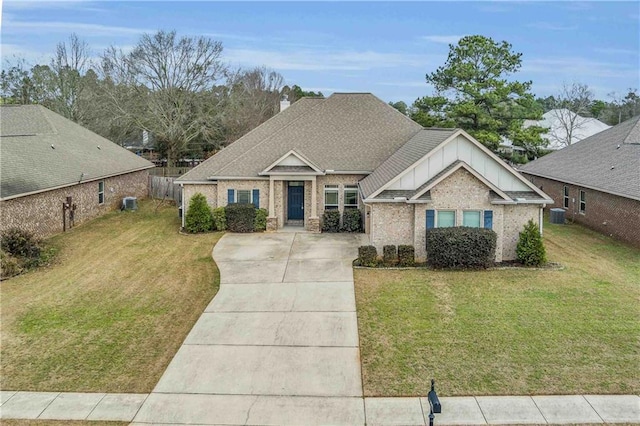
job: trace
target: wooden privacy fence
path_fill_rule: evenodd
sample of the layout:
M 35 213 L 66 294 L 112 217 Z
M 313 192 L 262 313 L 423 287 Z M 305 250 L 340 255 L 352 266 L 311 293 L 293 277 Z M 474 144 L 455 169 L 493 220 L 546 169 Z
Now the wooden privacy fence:
M 174 183 L 174 177 L 169 177 L 155 176 L 149 175 L 149 194 L 151 198 L 173 200 L 178 204 L 181 202 L 181 195 L 180 186 Z

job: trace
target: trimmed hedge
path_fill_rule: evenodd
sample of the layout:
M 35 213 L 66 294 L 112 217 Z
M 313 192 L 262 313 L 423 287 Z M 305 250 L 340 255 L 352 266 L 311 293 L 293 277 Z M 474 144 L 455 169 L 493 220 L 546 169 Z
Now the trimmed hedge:
M 213 219 L 214 229 L 220 231 L 226 231 L 226 218 L 225 207 L 220 207 L 212 209 L 212 215 Z
M 366 246 L 360 246 L 358 249 L 358 258 L 360 266 L 373 267 L 377 266 L 377 250 L 374 246 L 368 245 Z
M 340 214 L 339 210 L 326 210 L 323 214 L 322 227 L 322 232 L 337 233 L 340 229 Z
M 213 218 L 211 210 L 207 204 L 206 197 L 200 193 L 196 193 L 190 200 L 185 219 L 185 230 L 191 233 L 195 233 L 211 231 L 213 228 Z
M 519 236 L 519 240 L 516 249 L 517 258 L 523 265 L 530 266 L 539 266 L 546 263 L 546 252 L 538 226 L 530 219 Z
M 439 268 L 486 268 L 494 264 L 497 235 L 492 229 L 464 227 L 451 227 L 449 228 L 440 228 L 428 229 L 426 233 L 426 240 L 427 262 L 434 267 Z
M 228 230 L 232 232 L 245 233 L 253 232 L 255 227 L 256 209 L 253 204 L 243 204 L 233 203 L 225 206 L 226 225 Z
M 411 267 L 415 265 L 415 250 L 414 246 L 410 245 L 398 245 L 398 266 L 403 267 Z
M 362 228 L 362 214 L 360 210 L 356 208 L 349 208 L 344 210 L 343 215 L 343 220 L 342 231 L 347 232 L 361 232 Z
M 383 262 L 384 266 L 390 267 L 391 266 L 395 266 L 398 262 L 398 251 L 396 245 L 383 245 Z
M 266 230 L 267 220 L 268 213 L 266 209 L 262 208 L 258 208 L 255 213 L 254 228 L 254 230 L 258 232 Z

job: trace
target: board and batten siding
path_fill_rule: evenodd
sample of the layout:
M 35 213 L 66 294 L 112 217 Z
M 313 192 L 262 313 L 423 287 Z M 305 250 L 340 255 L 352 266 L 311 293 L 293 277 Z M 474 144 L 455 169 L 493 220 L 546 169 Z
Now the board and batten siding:
M 463 136 L 459 135 L 453 140 L 441 147 L 431 152 L 413 167 L 404 172 L 401 177 L 387 188 L 391 190 L 415 190 L 457 160 L 463 161 L 494 185 L 504 191 L 530 191 L 531 189 L 507 170 L 500 164 Z

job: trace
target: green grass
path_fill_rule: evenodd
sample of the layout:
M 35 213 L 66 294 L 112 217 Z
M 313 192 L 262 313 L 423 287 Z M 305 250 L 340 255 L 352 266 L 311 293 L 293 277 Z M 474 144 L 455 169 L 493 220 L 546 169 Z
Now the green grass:
M 550 261 L 564 264 L 564 270 L 498 270 L 466 272 L 462 271 L 449 272 L 424 270 L 399 271 L 383 270 L 356 270 L 355 275 L 357 304 L 365 396 L 425 395 L 428 390 L 430 378 L 435 378 L 441 395 L 457 395 L 626 393 L 637 394 L 640 390 L 640 250 L 629 247 L 575 225 L 546 225 L 545 243 Z
M 219 274 L 211 256 L 212 248 L 221 234 L 183 235 L 178 233 L 179 221 L 175 207 L 163 206 L 156 209 L 156 201 L 145 201 L 136 212 L 113 212 L 47 241 L 60 251 L 53 265 L 0 283 L 2 331 L 1 338 L 2 347 L 0 388 L 6 390 L 131 392 L 150 392 L 193 325 L 219 287 Z

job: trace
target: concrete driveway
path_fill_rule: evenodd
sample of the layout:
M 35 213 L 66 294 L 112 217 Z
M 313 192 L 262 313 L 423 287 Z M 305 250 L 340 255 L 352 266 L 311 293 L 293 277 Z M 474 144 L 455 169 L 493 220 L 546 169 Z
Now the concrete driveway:
M 227 234 L 216 245 L 213 256 L 221 272 L 221 289 L 193 328 L 152 393 L 145 402 L 134 421 L 142 423 L 205 424 L 364 424 L 364 414 L 356 312 L 351 261 L 357 257 L 357 247 L 363 243 L 364 235 L 336 234 L 270 233 L 266 234 Z

